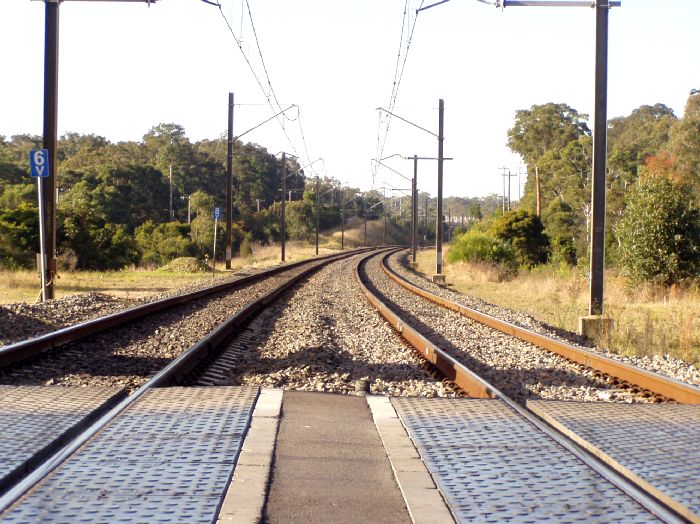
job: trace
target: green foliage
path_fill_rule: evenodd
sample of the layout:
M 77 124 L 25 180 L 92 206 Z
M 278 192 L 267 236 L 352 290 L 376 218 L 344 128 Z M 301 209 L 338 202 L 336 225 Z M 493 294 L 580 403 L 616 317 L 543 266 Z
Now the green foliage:
M 72 250 L 78 258 L 77 267 L 81 269 L 118 269 L 138 261 L 139 251 L 128 226 L 124 224 L 116 224 L 108 222 L 104 206 L 100 205 L 105 196 L 100 186 L 91 190 L 88 183 L 81 181 L 61 200 L 58 207 L 57 220 L 60 246 Z
M 303 200 L 288 202 L 286 206 L 286 225 L 288 238 L 296 240 L 309 240 L 315 231 L 315 215 L 313 207 L 310 202 Z
M 500 264 L 506 266 L 512 266 L 515 262 L 515 253 L 509 244 L 500 241 L 487 233 L 472 228 L 470 231 L 459 235 L 454 238 L 447 256 L 448 262 L 453 263 L 461 261 L 472 262 L 483 262 L 493 264 Z
M 167 264 L 176 258 L 191 256 L 194 252 L 194 248 L 189 236 L 190 226 L 174 222 L 156 225 L 149 220 L 135 229 L 135 239 L 137 247 L 141 255 L 141 261 L 145 264 L 151 264 L 159 266 Z
M 14 210 L 0 210 L 0 267 L 4 266 L 9 268 L 22 267 L 34 267 L 35 261 L 35 253 L 39 253 L 38 226 L 38 210 L 29 203 L 22 203 Z
M 700 92 L 693 90 L 688 99 L 683 118 L 677 122 L 671 130 L 670 150 L 675 160 L 675 167 L 676 171 L 686 183 L 690 184 L 696 196 L 696 202 L 700 202 Z
M 578 219 L 576 214 L 571 206 L 560 200 L 554 200 L 543 210 L 542 219 L 546 234 L 550 240 L 551 246 L 551 262 L 555 264 L 564 263 L 568 265 L 575 265 L 577 261 L 577 251 L 576 244 L 581 232 L 581 224 L 578 223 Z
M 549 247 L 549 239 L 544 232 L 544 227 L 539 217 L 524 208 L 519 210 L 507 212 L 492 223 L 491 231 L 495 238 L 510 245 L 514 250 L 516 262 L 522 267 L 529 267 L 547 262 Z
M 511 150 L 521 155 L 528 165 L 534 167 L 547 151 L 561 149 L 571 142 L 590 135 L 590 131 L 585 123 L 587 115 L 579 113 L 574 109 L 565 104 L 548 103 L 543 105 L 534 105 L 528 110 L 516 110 L 515 125 L 508 132 L 508 145 Z
M 671 284 L 690 277 L 697 277 L 700 271 L 700 209 L 694 204 L 692 194 L 687 184 L 675 183 L 664 177 L 649 176 L 640 179 L 630 192 L 627 208 L 619 225 L 620 260 L 625 272 L 633 282 L 654 281 Z

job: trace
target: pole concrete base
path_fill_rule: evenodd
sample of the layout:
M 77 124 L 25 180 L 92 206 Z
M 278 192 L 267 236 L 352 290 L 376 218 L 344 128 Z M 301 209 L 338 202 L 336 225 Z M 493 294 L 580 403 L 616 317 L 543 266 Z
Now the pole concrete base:
M 444 274 L 435 274 L 433 275 L 432 276 L 432 282 L 440 286 L 446 286 L 446 278 Z
M 408 264 L 411 269 L 416 270 L 419 263 L 410 261 L 409 262 Z
M 608 340 L 613 331 L 614 322 L 612 318 L 600 315 L 591 315 L 579 318 L 579 333 L 583 336 L 591 340 Z

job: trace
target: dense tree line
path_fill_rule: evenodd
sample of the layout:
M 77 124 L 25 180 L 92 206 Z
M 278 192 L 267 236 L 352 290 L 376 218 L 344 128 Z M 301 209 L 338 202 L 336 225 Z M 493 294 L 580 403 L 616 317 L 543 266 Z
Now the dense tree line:
M 700 92 L 692 90 L 683 117 L 678 119 L 671 109 L 661 104 L 640 107 L 627 116 L 610 119 L 608 123 L 606 194 L 606 263 L 619 266 L 633 281 L 655 281 L 668 284 L 699 276 L 700 266 Z M 483 260 L 496 263 L 529 266 L 547 261 L 570 264 L 588 264 L 590 222 L 592 134 L 587 123 L 589 117 L 564 104 L 547 103 L 516 112 L 514 125 L 508 132 L 508 147 L 522 157 L 527 166 L 527 183 L 518 210 L 501 214 L 497 209 L 491 219 L 461 236 L 452 255 L 453 259 Z M 536 216 L 537 177 L 539 181 L 541 216 Z
M 149 130 L 140 141 L 112 143 L 102 136 L 68 133 L 58 141 L 57 183 L 58 187 L 57 226 L 59 257 L 64 263 L 83 269 L 120 268 L 133 263 L 162 264 L 177 256 L 211 257 L 214 224 L 212 213 L 214 206 L 224 207 L 227 145 L 226 138 L 191 142 L 180 125 L 160 124 Z M 36 207 L 36 184 L 29 176 L 29 150 L 41 147 L 41 137 L 17 134 L 9 139 L 0 135 L 0 267 L 33 267 L 38 246 L 38 211 Z M 266 243 L 280 239 L 280 161 L 259 145 L 237 141 L 234 146 L 233 230 L 234 250 L 255 241 Z M 315 227 L 315 178 L 311 184 L 300 170 L 286 180 L 290 201 L 287 206 L 288 234 L 290 238 L 309 238 Z M 320 222 L 323 229 L 339 225 L 341 200 L 355 194 L 356 190 L 342 187 L 335 179 L 325 178 L 319 182 L 321 195 Z M 349 217 L 361 208 L 357 201 L 344 202 Z M 288 159 L 289 174 L 299 170 L 298 162 Z M 223 230 L 218 236 L 223 248 Z

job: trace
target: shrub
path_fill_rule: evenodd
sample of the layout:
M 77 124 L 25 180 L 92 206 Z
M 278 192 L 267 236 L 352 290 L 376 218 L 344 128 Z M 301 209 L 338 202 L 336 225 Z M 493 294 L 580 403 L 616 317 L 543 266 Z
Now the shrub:
M 550 243 L 548 238 L 544 231 L 544 227 L 539 217 L 528 210 L 521 209 L 508 212 L 496 219 L 492 225 L 491 230 L 495 238 L 510 245 L 514 252 L 517 264 L 524 267 L 530 267 L 547 262 Z
M 484 262 L 492 264 L 499 264 L 507 266 L 512 266 L 515 260 L 514 252 L 508 244 L 499 241 L 486 233 L 472 229 L 465 233 L 458 235 L 453 241 L 447 256 L 448 262 L 453 263 L 461 261 L 470 262 Z
M 697 277 L 700 270 L 700 211 L 693 202 L 693 194 L 689 186 L 661 177 L 642 177 L 630 192 L 627 207 L 619 224 L 618 235 L 620 243 L 620 263 L 624 272 L 633 282 L 650 281 L 657 281 L 667 285 L 679 282 L 689 277 Z

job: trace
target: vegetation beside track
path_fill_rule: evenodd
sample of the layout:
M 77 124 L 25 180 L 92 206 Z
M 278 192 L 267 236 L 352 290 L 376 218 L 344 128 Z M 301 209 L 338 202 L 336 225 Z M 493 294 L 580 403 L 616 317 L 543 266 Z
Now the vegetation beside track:
M 607 270 L 605 285 L 605 312 L 616 321 L 610 339 L 597 342 L 621 354 L 640 355 L 668 354 L 695 365 L 700 365 L 700 287 L 638 285 L 632 288 L 615 271 Z M 588 313 L 588 277 L 582 268 L 539 266 L 532 271 L 520 270 L 515 277 L 512 273 L 506 274 L 498 267 L 485 264 L 456 263 L 444 265 L 444 273 L 451 288 L 500 306 L 521 310 L 541 321 L 556 327 L 574 332 L 578 330 L 578 319 Z M 418 253 L 418 271 L 428 276 L 435 273 L 435 253 L 430 249 Z
M 56 287 L 56 298 L 76 293 L 96 292 L 122 298 L 140 298 L 196 283 L 213 277 L 211 272 L 177 272 L 133 267 L 117 271 L 59 271 L 60 279 Z M 0 304 L 25 302 L 32 303 L 37 299 L 39 291 L 39 277 L 37 271 L 25 270 L 0 270 Z M 237 256 L 232 259 L 232 270 L 241 270 L 247 267 L 267 267 L 279 263 L 281 248 L 279 243 L 265 245 L 253 242 L 249 256 Z M 349 222 L 344 233 L 345 248 L 350 249 L 362 246 L 364 239 L 364 224 L 361 219 L 354 217 Z M 286 245 L 286 261 L 293 261 L 309 258 L 315 255 L 315 245 L 299 241 L 288 241 Z M 327 254 L 340 249 L 341 232 L 338 228 L 323 233 L 320 237 L 319 246 L 319 255 Z M 367 240 L 369 245 L 377 245 L 383 241 L 383 220 L 374 220 L 367 223 Z M 224 263 L 220 258 L 217 262 L 217 276 L 223 275 Z

